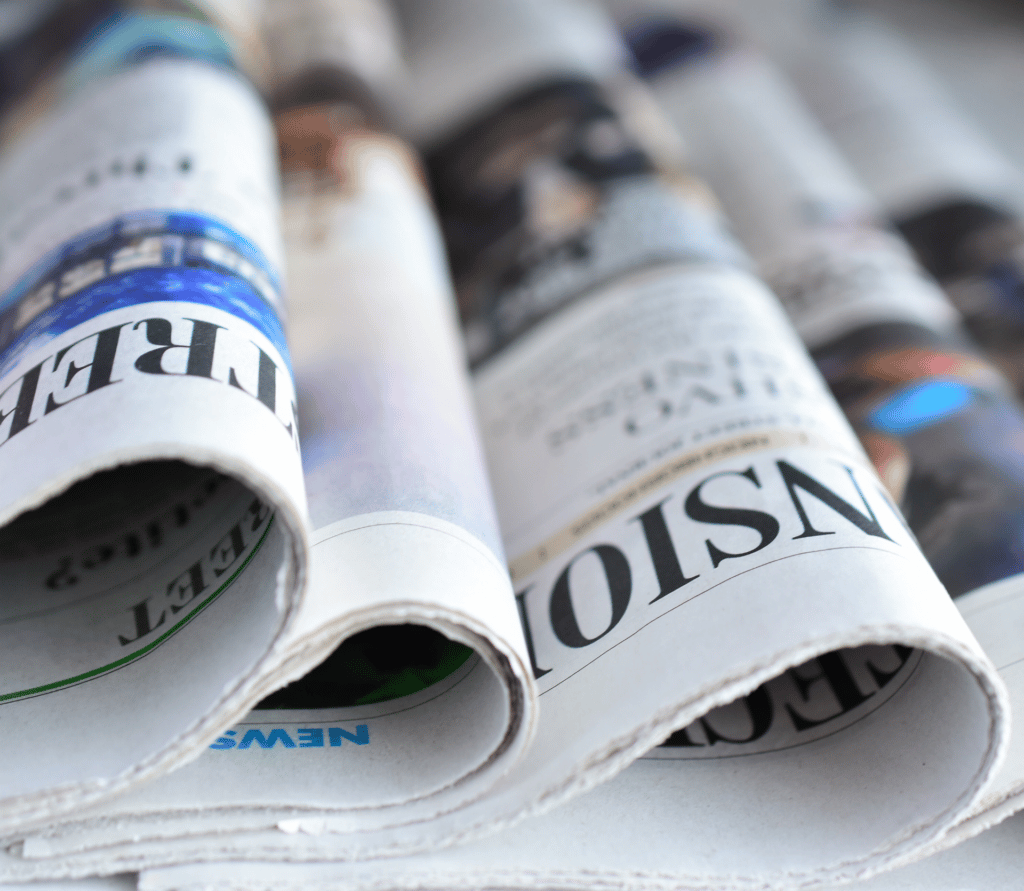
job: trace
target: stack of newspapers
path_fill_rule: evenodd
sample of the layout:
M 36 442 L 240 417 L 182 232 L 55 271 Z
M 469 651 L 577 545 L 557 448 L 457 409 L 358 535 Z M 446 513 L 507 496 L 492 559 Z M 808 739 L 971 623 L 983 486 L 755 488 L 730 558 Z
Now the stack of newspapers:
M 880 12 L 920 25 L 915 40 L 1007 81 L 1006 114 L 1024 70 L 1024 13 L 1012 6 L 936 0 L 269 0 L 0 0 L 0 886 L 68 891 L 660 891 L 812 889 L 1019 889 L 1024 862 L 1024 732 L 1010 728 L 1024 713 L 1024 174 Z

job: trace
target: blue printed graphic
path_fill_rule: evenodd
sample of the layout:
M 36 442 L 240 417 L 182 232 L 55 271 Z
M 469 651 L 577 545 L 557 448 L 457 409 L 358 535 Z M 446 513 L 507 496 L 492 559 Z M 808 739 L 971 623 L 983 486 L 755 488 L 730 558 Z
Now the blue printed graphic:
M 1024 303 L 1021 298 L 1024 290 L 1024 281 L 1022 281 L 1022 272 L 1017 262 L 1002 261 L 992 264 L 986 271 L 984 277 L 991 287 L 990 293 L 994 295 L 995 314 L 1017 325 L 1024 324 Z
M 690 63 L 695 60 L 710 56 L 719 49 L 720 38 L 713 32 L 696 24 L 657 16 L 642 19 L 625 34 L 627 44 L 632 54 L 638 73 L 645 78 L 652 78 Z
M 321 748 L 325 747 L 324 728 L 301 728 L 294 731 L 298 739 L 298 747 L 286 729 L 274 728 L 267 735 L 261 729 L 251 728 L 245 732 L 241 740 L 234 739 L 237 735 L 237 730 L 228 730 L 208 748 L 216 750 L 225 750 L 230 749 L 243 750 L 251 748 L 254 744 L 260 749 L 273 749 L 277 744 L 286 749 L 303 748 Z M 346 742 L 361 746 L 370 744 L 369 727 L 365 724 L 358 724 L 354 732 L 338 727 L 327 727 L 327 740 L 330 747 L 340 747 Z
M 262 332 L 287 361 L 288 356 L 281 322 L 279 280 L 256 245 L 218 221 L 199 214 L 151 211 L 124 215 L 103 226 L 85 232 L 45 257 L 0 300 L 0 376 L 42 338 L 52 338 L 102 314 L 123 307 L 159 301 L 185 302 L 215 307 L 245 320 Z
M 974 398 L 970 388 L 958 382 L 946 380 L 929 380 L 902 390 L 873 411 L 866 420 L 870 427 L 895 436 L 905 436 L 957 414 L 969 406 Z
M 81 49 L 68 63 L 62 77 L 65 91 L 70 93 L 85 83 L 98 77 L 116 72 L 156 57 L 165 57 L 189 59 L 230 68 L 234 67 L 233 53 L 221 34 L 208 24 L 192 19 L 151 12 L 126 12 L 120 11 L 103 22 L 80 41 Z

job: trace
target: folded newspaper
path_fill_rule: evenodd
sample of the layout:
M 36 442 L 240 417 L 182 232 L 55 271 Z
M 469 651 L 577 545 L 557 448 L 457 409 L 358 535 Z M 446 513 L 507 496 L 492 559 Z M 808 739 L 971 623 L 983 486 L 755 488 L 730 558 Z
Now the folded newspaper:
M 701 891 L 704 886 L 682 883 L 674 872 L 677 865 L 670 845 L 653 842 L 666 827 L 637 800 L 620 800 L 631 808 L 629 821 L 637 827 L 625 833 L 602 835 L 597 842 L 589 830 L 586 815 L 572 808 L 564 820 L 548 815 L 489 841 L 440 853 L 430 860 L 398 858 L 371 864 L 285 864 L 236 862 L 179 866 L 145 872 L 135 882 L 119 876 L 102 885 L 25 885 L 16 891 L 137 891 L 211 891 L 243 887 L 252 891 L 307 889 L 436 889 L 440 891 L 480 891 L 484 889 L 517 887 L 508 883 L 510 875 L 523 876 L 520 866 L 528 856 L 539 868 L 525 887 L 599 891 L 615 888 Z M 1024 816 L 1018 815 L 972 840 L 914 864 L 858 883 L 827 886 L 832 891 L 1010 891 L 1019 887 L 1024 857 L 1021 850 Z M 586 855 L 594 865 L 616 864 L 618 872 L 577 873 L 574 881 L 566 867 L 577 870 Z M 557 837 L 557 845 L 543 835 L 544 831 Z M 579 850 L 579 856 L 565 856 L 571 849 Z
M 719 7 L 691 1 L 690 31 L 717 45 L 702 64 L 656 80 L 658 94 L 694 136 L 690 144 L 744 239 L 783 300 L 925 551 L 1010 690 L 1012 712 L 1024 710 L 1024 651 L 1018 631 L 1024 616 L 1024 438 L 1018 353 L 1021 344 L 1019 222 L 1024 185 L 1022 174 L 969 124 L 910 50 L 878 20 L 825 3 L 777 1 L 757 7 L 735 6 L 747 14 L 732 23 L 763 34 L 763 16 L 795 5 L 803 14 L 786 16 L 787 32 L 767 42 L 858 173 L 863 175 L 877 199 L 869 199 L 777 74 L 748 49 L 738 49 Z M 947 847 L 1024 808 L 1024 737 L 1016 733 L 1003 767 L 970 819 L 944 838 Z M 863 222 L 894 217 L 928 270 L 943 282 L 951 299 L 935 307 L 933 284 L 920 278 L 887 238 L 869 237 Z M 818 227 L 805 226 L 803 239 L 779 236 L 805 213 L 811 207 Z M 915 403 L 913 417 L 892 410 Z M 841 297 L 846 310 L 829 309 Z
M 329 424 L 338 379 L 372 412 L 377 391 L 353 374 L 397 364 L 388 398 L 392 454 L 385 454 L 372 430 L 360 441 L 343 431 L 319 450 L 312 434 L 305 453 L 316 496 L 306 503 L 280 290 L 281 247 L 274 137 L 264 103 L 239 71 L 229 36 L 199 12 L 176 5 L 81 3 L 59 8 L 15 49 L 44 67 L 4 117 L 2 258 L 4 348 L 0 408 L 9 473 L 2 475 L 3 551 L 10 593 L 4 607 L 3 774 L 0 825 L 4 834 L 46 824 L 194 758 L 262 698 L 366 630 L 395 641 L 378 642 L 409 668 L 383 666 L 378 684 L 359 663 L 333 696 L 344 705 L 389 682 L 411 693 L 397 708 L 372 704 L 373 752 L 345 779 L 349 808 L 368 826 L 412 819 L 418 807 L 454 810 L 506 773 L 530 739 L 537 703 L 514 599 L 501 552 L 447 307 L 440 253 L 428 242 L 408 276 L 420 295 L 419 354 L 382 354 L 369 337 L 384 318 L 306 321 L 354 345 L 321 379 L 320 420 Z M 369 742 L 366 712 L 331 717 L 292 735 L 326 759 Z M 415 671 L 457 667 L 443 699 Z M 369 166 L 389 200 L 386 158 Z M 305 596 L 311 524 L 317 569 Z M 239 751 L 266 739 L 257 729 L 239 736 Z M 346 463 L 333 475 L 317 471 L 344 451 Z M 417 422 L 424 435 L 408 436 L 394 424 Z M 252 765 L 238 763 L 237 781 L 252 778 Z M 405 371 L 426 366 L 432 380 Z M 33 72 L 14 57 L 10 70 Z
M 641 65 L 652 75 L 659 98 L 685 128 L 691 152 L 718 191 L 748 246 L 754 251 L 847 411 L 886 485 L 901 502 L 917 535 L 967 617 L 1013 679 L 1019 563 L 1013 560 L 1012 539 L 1024 487 L 1014 480 L 1023 423 L 1008 385 L 963 337 L 956 312 L 914 266 L 905 247 L 881 230 L 879 212 L 765 62 L 748 50 L 717 53 L 724 36 L 702 22 L 671 20 L 630 20 Z M 480 888 L 485 887 L 707 887 L 706 877 L 693 874 L 693 854 L 670 833 L 678 814 L 672 775 L 648 773 L 645 759 L 587 796 L 492 839 L 433 855 L 364 865 L 322 864 L 284 868 L 233 863 L 210 868 L 188 867 L 146 873 L 140 887 L 151 889 L 218 887 Z M 992 887 L 1016 869 L 1011 831 L 867 884 L 874 888 Z M 1002 796 L 998 782 L 972 822 L 945 837 L 944 846 L 1000 817 L 1013 803 L 990 809 Z M 944 474 L 968 483 L 923 510 L 922 494 L 943 492 L 934 482 Z M 672 65 L 696 48 L 700 64 Z M 952 403 L 934 397 L 956 391 L 965 398 Z M 715 45 L 713 62 L 702 54 Z
M 8 447 L 40 437 L 21 500 L 1 489 L 13 562 L 51 580 L 62 601 L 4 625 L 30 667 L 2 703 L 10 758 L 2 794 L 3 881 L 107 874 L 193 861 L 369 861 L 327 881 L 381 886 L 754 887 L 847 880 L 913 857 L 969 812 L 1000 763 L 1009 733 L 1004 689 L 777 303 L 723 229 L 704 189 L 670 163 L 672 138 L 622 72 L 621 51 L 606 21 L 578 0 L 445 0 L 399 3 L 409 71 L 398 83 L 387 15 L 371 2 L 310 0 L 267 9 L 270 94 L 280 141 L 289 274 L 288 337 L 299 397 L 293 401 L 279 292 L 274 189 L 265 113 L 240 73 L 230 34 L 174 5 L 74 6 L 83 14 L 73 37 L 56 16 L 29 33 L 55 57 L 6 110 L 0 178 L 7 347 L 0 400 Z M 424 151 L 445 235 L 473 377 L 467 378 L 442 247 L 412 153 L 380 127 L 391 107 Z M 84 661 L 115 622 L 127 656 L 50 677 L 71 655 Z M 265 867 L 211 874 L 213 884 L 279 887 L 289 879 Z M 147 416 L 124 423 L 119 393 L 140 390 L 138 413 L 150 385 L 168 391 Z M 88 435 L 42 432 L 62 406 L 80 416 Z M 115 569 L 132 556 L 133 531 L 156 576 Z M 19 718 L 18 709 L 55 709 L 45 725 Z M 163 498 L 130 497 L 137 473 Z M 209 516 L 210 537 L 187 532 L 191 517 Z M 229 609 L 242 592 L 257 598 L 257 608 Z M 425 855 L 500 830 L 493 839 Z M 75 626 L 50 623 L 91 609 Z

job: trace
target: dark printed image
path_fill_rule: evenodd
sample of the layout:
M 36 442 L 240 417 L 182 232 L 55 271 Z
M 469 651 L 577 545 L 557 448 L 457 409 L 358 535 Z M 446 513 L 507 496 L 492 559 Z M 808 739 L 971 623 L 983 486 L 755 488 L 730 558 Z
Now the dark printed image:
M 67 0 L 59 4 L 39 3 L 39 16 L 23 36 L 0 47 L 0 114 L 7 112 L 14 103 L 23 101 L 57 72 L 63 84 L 72 87 L 82 84 L 95 75 L 128 67 L 158 56 L 194 59 L 231 68 L 234 62 L 228 43 L 198 6 L 184 0 Z M 45 91 L 26 103 L 34 114 Z
M 122 214 L 79 233 L 43 256 L 0 297 L 0 369 L 9 369 L 39 337 L 56 335 L 98 315 L 126 305 L 172 299 L 187 291 L 193 302 L 217 306 L 257 325 L 283 354 L 286 350 L 281 322 L 280 281 L 259 247 L 221 220 L 200 213 L 148 210 Z M 0 141 L 17 145 L 18 131 L 34 118 L 47 114 L 53 101 L 97 78 L 162 58 L 197 60 L 218 68 L 237 69 L 228 40 L 199 7 L 183 0 L 70 0 L 38 19 L 25 35 L 0 48 Z M 77 203 L 101 202 L 108 192 L 153 181 L 162 184 L 174 179 L 186 190 L 202 171 L 204 145 L 187 147 L 116 150 L 110 158 L 94 159 L 84 172 L 60 169 L 53 193 L 38 195 L 41 210 L 8 212 L 0 231 L 2 250 L 14 254 L 39 227 L 39 218 Z M 17 103 L 4 118 L 8 103 Z
M 1024 223 L 1003 209 L 966 199 L 954 199 L 901 219 L 897 224 L 925 267 L 940 281 L 964 317 L 966 327 L 1014 385 L 1019 396 L 1024 396 Z
M 450 255 L 472 362 L 482 361 L 559 307 L 620 275 L 656 262 L 716 258 L 731 263 L 743 263 L 738 250 L 718 232 L 712 219 L 680 195 L 676 184 L 656 173 L 653 164 L 593 83 L 567 81 L 536 88 L 477 121 L 427 158 Z
M 142 211 L 120 216 L 99 227 L 84 232 L 43 257 L 0 301 L 0 370 L 6 371 L 43 337 L 55 337 L 94 317 L 124 306 L 175 299 L 188 292 L 191 302 L 214 306 L 248 321 L 261 330 L 282 354 L 287 355 L 281 320 L 280 286 L 273 269 L 255 244 L 222 222 L 199 213 Z
M 1000 375 L 970 347 L 913 325 L 882 324 L 858 330 L 814 352 L 814 357 L 862 441 L 881 478 L 902 509 L 927 558 L 953 597 L 957 597 L 990 582 L 1024 571 L 1024 417 Z

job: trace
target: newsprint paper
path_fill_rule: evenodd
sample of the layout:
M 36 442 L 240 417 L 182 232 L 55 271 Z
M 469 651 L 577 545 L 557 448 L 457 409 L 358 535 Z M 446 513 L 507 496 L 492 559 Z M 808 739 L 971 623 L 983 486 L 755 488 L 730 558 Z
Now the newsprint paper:
M 8 721 L 10 788 L 32 788 L 3 800 L 2 880 L 70 878 L 212 861 L 351 861 L 353 883 L 399 882 L 403 868 L 464 887 L 628 885 L 649 842 L 672 867 L 643 880 L 681 886 L 752 888 L 852 879 L 912 857 L 969 811 L 1000 764 L 1009 731 L 1004 689 L 775 298 L 752 273 L 696 181 L 660 166 L 641 103 L 610 84 L 622 60 L 606 23 L 578 1 L 399 3 L 410 72 L 392 98 L 425 151 L 458 297 L 461 340 L 442 245 L 410 150 L 382 129 L 371 78 L 326 26 L 308 28 L 308 66 L 268 40 L 281 154 L 284 234 L 289 263 L 288 348 L 284 346 L 272 179 L 246 166 L 268 136 L 263 111 L 231 60 L 229 36 L 203 20 L 182 30 L 171 13 L 126 9 L 60 68 L 78 90 L 50 88 L 45 114 L 12 113 L 0 192 L 34 213 L 9 217 L 9 318 L 7 450 L 76 411 L 86 435 L 44 437 L 13 486 L 28 487 L 32 470 L 104 444 L 103 457 L 68 479 L 52 469 L 33 500 L 9 499 L 17 571 L 52 581 L 58 596 L 113 623 L 128 648 L 176 631 L 129 664 L 146 668 L 177 654 L 152 695 L 101 686 L 125 682 L 125 671 L 84 676 L 49 719 Z M 171 588 L 111 575 L 133 531 L 121 532 L 135 469 L 88 475 L 125 464 L 119 394 L 152 382 L 188 392 L 129 425 L 124 437 L 174 443 L 144 452 L 165 499 L 144 503 L 140 549 L 152 521 L 184 550 Z M 176 744 L 174 773 L 137 785 L 110 758 L 111 740 L 152 774 L 169 766 L 136 741 L 154 711 Z M 42 708 L 64 693 L 33 675 L 0 708 Z M 113 777 L 71 794 L 51 776 L 110 763 Z M 187 626 L 178 621 L 219 573 L 236 580 Z M 195 730 L 161 699 L 195 705 L 206 687 L 229 692 L 204 704 Z M 48 647 L 11 628 L 25 664 L 51 666 Z M 180 500 L 217 534 L 200 540 L 176 527 Z M 51 627 L 39 598 L 23 598 L 23 629 Z M 96 721 L 90 732 L 39 733 L 80 713 Z M 232 880 L 253 888 L 282 874 L 263 865 Z M 260 571 L 250 600 L 230 611 L 230 594 Z M 232 210 L 260 200 L 266 232 Z M 113 606 L 96 593 L 102 585 L 133 593 Z M 84 645 L 101 622 L 88 616 L 77 626 Z M 100 199 L 80 199 L 94 172 Z M 67 516 L 83 543 L 67 546 Z M 315 18 L 330 6 L 294 4 Z
M 923 549 L 1008 686 L 1014 708 L 1024 708 L 1023 650 L 1018 632 L 1024 607 L 1024 560 L 1016 543 L 1024 508 L 1024 418 L 1013 386 L 969 339 L 961 316 L 934 282 L 922 274 L 906 247 L 883 230 L 883 215 L 779 73 L 750 47 L 742 45 L 708 3 L 693 3 L 686 22 L 703 30 L 712 49 L 698 63 L 662 70 L 651 78 L 658 99 L 687 135 L 692 158 L 719 196 L 743 242 L 750 248 L 850 418 L 886 486 L 897 499 Z M 968 821 L 946 836 L 942 846 L 950 846 L 1024 807 L 1024 742 L 1015 734 L 1004 767 Z M 624 2 L 622 16 L 636 28 L 641 14 Z M 942 399 L 959 392 L 965 399 Z
M 680 836 L 656 821 L 664 814 L 650 814 L 643 799 L 617 802 L 635 807 L 626 823 L 637 825 L 634 831 L 595 835 L 582 814 L 574 814 L 577 822 L 558 821 L 557 845 L 540 833 L 553 830 L 554 816 L 536 821 L 537 835 L 518 828 L 497 840 L 442 854 L 430 861 L 397 859 L 371 865 L 232 863 L 180 866 L 144 873 L 138 879 L 138 891 L 226 891 L 236 888 L 264 891 L 348 889 L 355 891 L 487 891 L 520 887 L 588 891 L 667 891 L 671 889 L 701 891 L 707 886 L 688 882 L 676 872 L 678 861 L 671 854 L 680 847 Z M 851 885 L 828 886 L 859 891 L 991 891 L 1018 888 L 1024 861 L 1020 848 L 1024 816 L 1018 815 L 972 840 L 909 866 Z M 38 891 L 120 891 L 137 887 L 118 877 L 109 885 L 80 887 L 74 884 L 44 886 Z M 644 762 L 631 766 L 611 784 L 621 783 Z M 647 864 L 647 870 L 637 870 L 637 864 Z M 34 891 L 34 886 L 24 886 L 23 891 Z
M 419 628 L 397 645 L 424 648 L 445 640 L 462 656 L 442 698 L 437 690 L 353 714 L 323 716 L 293 737 L 325 759 L 369 743 L 366 719 L 373 718 L 372 768 L 364 759 L 344 781 L 358 822 L 386 826 L 432 801 L 452 811 L 507 772 L 532 736 L 537 699 L 457 352 L 441 252 L 429 238 L 404 283 L 422 293 L 419 319 L 392 305 L 417 335 L 417 352 L 377 349 L 388 319 L 294 315 L 295 345 L 320 387 L 304 390 L 325 429 L 306 431 L 306 473 L 318 496 L 307 507 L 280 282 L 282 255 L 274 135 L 264 104 L 235 67 L 228 39 L 207 20 L 141 8 L 81 26 L 89 41 L 70 50 L 57 78 L 38 84 L 8 116 L 0 188 L 6 213 L 0 233 L 1 335 L 0 424 L 10 471 L 0 483 L 3 516 L 12 520 L 0 536 L 9 589 L 2 615 L 5 689 L 0 694 L 4 748 L 0 826 L 6 834 L 82 811 L 83 805 L 195 758 L 266 695 L 329 656 L 340 640 L 383 625 Z M 384 209 L 396 189 L 389 164 L 356 147 L 354 164 L 379 185 Z M 337 381 L 356 390 L 355 403 L 382 425 L 351 438 Z M 343 259 L 312 257 L 307 274 L 330 279 Z M 245 726 L 238 735 L 239 751 L 276 737 Z M 427 212 L 418 194 L 408 236 L 414 245 Z M 276 711 L 273 725 L 307 727 L 302 712 Z M 245 799 L 253 765 L 236 759 L 238 787 Z M 370 245 L 377 234 L 373 218 L 356 221 Z M 302 237 L 315 244 L 316 212 Z M 307 592 L 309 553 L 318 554 Z M 300 292 L 303 257 L 294 257 Z

